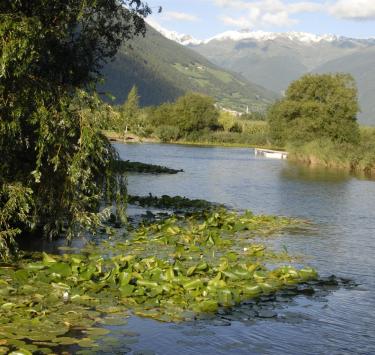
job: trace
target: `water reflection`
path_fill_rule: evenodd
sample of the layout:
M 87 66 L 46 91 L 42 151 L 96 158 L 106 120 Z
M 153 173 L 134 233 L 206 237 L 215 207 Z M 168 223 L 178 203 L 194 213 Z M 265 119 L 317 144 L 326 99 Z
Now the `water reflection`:
M 122 158 L 131 160 L 164 165 L 185 170 L 181 175 L 152 177 L 137 174 L 129 176 L 129 190 L 131 194 L 145 195 L 150 192 L 154 195 L 181 195 L 191 198 L 200 198 L 230 205 L 239 209 L 250 209 L 257 213 L 278 214 L 308 218 L 314 223 L 314 233 L 296 232 L 274 241 L 275 248 L 285 244 L 290 252 L 309 256 L 308 262 L 317 268 L 322 275 L 334 274 L 354 279 L 360 286 L 353 290 L 341 288 L 318 298 L 299 296 L 292 302 L 280 303 L 281 312 L 274 309 L 269 314 L 276 311 L 277 317 L 254 320 L 249 309 L 241 313 L 248 313 L 247 321 L 220 319 L 226 321 L 221 324 L 210 321 L 191 324 L 174 325 L 157 323 L 150 320 L 131 318 L 129 324 L 140 333 L 140 342 L 133 350 L 149 349 L 162 354 L 195 354 L 199 353 L 214 354 L 366 354 L 375 353 L 375 275 L 375 185 L 373 181 L 360 180 L 344 172 L 324 169 L 312 169 L 283 161 L 256 158 L 251 149 L 230 149 L 165 145 L 116 145 Z M 237 309 L 230 317 L 242 312 Z
M 352 178 L 351 174 L 343 170 L 335 169 L 330 169 L 322 167 L 314 166 L 308 166 L 301 164 L 291 162 L 287 162 L 289 163 L 281 169 L 280 177 L 281 179 L 303 181 L 315 183 L 318 182 L 326 182 L 341 183 L 350 181 Z

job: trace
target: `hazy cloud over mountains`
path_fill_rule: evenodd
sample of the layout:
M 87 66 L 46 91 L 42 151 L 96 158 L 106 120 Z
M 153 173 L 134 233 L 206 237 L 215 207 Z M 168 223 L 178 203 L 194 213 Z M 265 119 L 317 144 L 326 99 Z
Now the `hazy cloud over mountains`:
M 238 16 L 221 15 L 220 19 L 226 24 L 242 28 L 257 28 L 269 25 L 273 25 L 281 27 L 289 27 L 299 22 L 293 15 L 304 13 L 321 12 L 333 16 L 337 18 L 360 21 L 372 20 L 375 19 L 375 0 L 348 0 L 326 1 L 301 1 L 292 3 L 286 0 L 259 0 L 255 1 L 249 0 L 212 0 L 215 5 L 227 9 L 238 10 L 242 12 L 245 10 L 245 14 Z
M 344 19 L 359 20 L 357 21 L 375 20 L 375 0 L 340 0 L 330 6 L 329 11 L 334 15 Z
M 199 18 L 196 16 L 188 13 L 172 11 L 167 11 L 163 13 L 163 19 L 168 21 L 169 20 L 174 20 L 185 21 L 194 22 L 199 21 Z

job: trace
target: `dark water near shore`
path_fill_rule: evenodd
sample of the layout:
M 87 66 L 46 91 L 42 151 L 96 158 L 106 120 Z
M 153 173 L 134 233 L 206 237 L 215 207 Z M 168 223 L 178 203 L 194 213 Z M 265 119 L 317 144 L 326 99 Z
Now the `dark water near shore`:
M 222 203 L 237 209 L 250 209 L 256 213 L 275 214 L 309 219 L 314 225 L 312 232 L 301 232 L 285 236 L 274 241 L 275 247 L 285 245 L 291 254 L 304 254 L 306 263 L 316 268 L 323 277 L 332 274 L 354 280 L 360 286 L 350 289 L 343 287 L 322 294 L 318 297 L 297 296 L 292 302 L 271 302 L 269 307 L 277 316 L 271 319 L 253 319 L 251 308 L 242 308 L 220 318 L 177 325 L 152 321 L 135 317 L 130 319 L 129 326 L 140 334 L 138 343 L 131 345 L 131 351 L 151 351 L 158 354 L 375 354 L 375 182 L 358 179 L 343 172 L 311 169 L 281 161 L 255 157 L 251 149 L 214 148 L 148 144 L 142 145 L 116 145 L 122 159 L 164 165 L 186 171 L 177 175 L 152 175 L 135 174 L 128 177 L 130 194 L 179 195 Z M 129 346 L 124 343 L 124 350 Z

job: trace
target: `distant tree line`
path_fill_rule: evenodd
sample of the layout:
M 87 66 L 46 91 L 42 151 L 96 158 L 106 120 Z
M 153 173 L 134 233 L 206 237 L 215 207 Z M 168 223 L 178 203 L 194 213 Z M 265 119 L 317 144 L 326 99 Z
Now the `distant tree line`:
M 137 87 L 135 85 L 130 91 L 126 100 L 121 106 L 115 106 L 103 105 L 102 111 L 110 113 L 105 121 L 105 129 L 118 132 L 125 141 L 127 134 L 133 133 L 141 137 L 155 137 L 164 142 L 169 142 L 181 140 L 188 141 L 207 141 L 207 143 L 235 143 L 239 138 L 243 144 L 266 144 L 266 118 L 264 113 L 252 112 L 238 117 L 228 112 L 220 111 L 217 107 L 213 98 L 199 93 L 188 93 L 180 97 L 173 103 L 166 103 L 156 106 L 141 108 Z M 257 135 L 256 143 L 251 140 Z

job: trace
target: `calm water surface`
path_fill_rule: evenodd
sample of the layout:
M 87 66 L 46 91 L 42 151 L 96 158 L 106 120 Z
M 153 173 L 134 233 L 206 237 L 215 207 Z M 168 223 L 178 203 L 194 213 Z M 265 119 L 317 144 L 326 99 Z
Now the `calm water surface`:
M 244 309 L 239 317 L 228 317 L 227 323 L 213 320 L 176 325 L 156 322 L 148 319 L 131 318 L 129 326 L 140 334 L 139 343 L 130 347 L 134 351 L 152 351 L 157 354 L 375 354 L 375 182 L 357 179 L 345 173 L 311 169 L 290 164 L 286 162 L 256 157 L 251 149 L 241 149 L 145 144 L 141 145 L 116 145 L 122 159 L 164 165 L 174 168 L 184 169 L 184 173 L 173 175 L 152 175 L 135 174 L 128 177 L 130 194 L 178 195 L 218 202 L 237 209 L 250 209 L 256 213 L 264 213 L 306 218 L 314 223 L 314 232 L 284 236 L 276 242 L 286 246 L 291 254 L 304 254 L 306 263 L 318 269 L 319 273 L 324 276 L 333 274 L 353 280 L 360 285 L 353 289 L 341 288 L 316 299 L 299 296 L 289 303 L 276 306 L 277 318 L 253 321 Z

